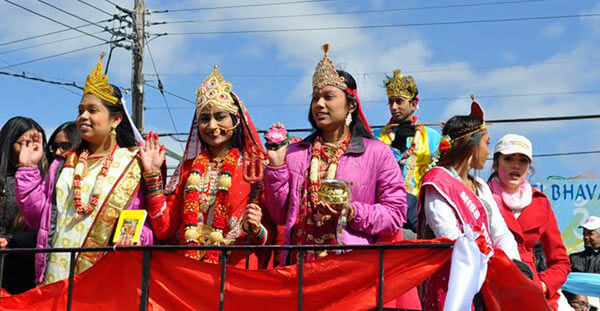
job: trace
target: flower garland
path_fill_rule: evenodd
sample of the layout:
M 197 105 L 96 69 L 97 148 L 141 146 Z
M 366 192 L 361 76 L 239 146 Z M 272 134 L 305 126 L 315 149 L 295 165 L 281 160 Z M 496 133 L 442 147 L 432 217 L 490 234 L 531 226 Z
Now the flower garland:
M 89 150 L 83 150 L 79 157 L 78 162 L 75 168 L 73 184 L 73 203 L 77 210 L 73 217 L 74 219 L 79 220 L 85 215 L 91 214 L 96 208 L 99 202 L 99 197 L 103 187 L 105 179 L 108 174 L 108 171 L 113 161 L 114 154 L 118 147 L 116 143 L 111 153 L 104 158 L 100 172 L 97 178 L 91 195 L 89 199 L 89 203 L 87 205 L 82 202 L 81 184 L 82 178 L 87 168 L 87 162 L 89 155 Z
M 193 162 L 191 172 L 186 182 L 184 200 L 183 223 L 184 229 L 182 239 L 185 245 L 200 245 L 200 241 L 204 241 L 203 233 L 199 228 L 199 213 L 207 211 L 209 207 L 210 183 L 206 187 L 202 188 L 202 180 L 208 178 L 208 170 L 211 156 L 208 150 L 204 150 L 196 158 Z M 221 245 L 224 241 L 223 232 L 226 227 L 229 209 L 229 205 L 228 194 L 231 187 L 232 177 L 237 165 L 239 159 L 240 153 L 238 149 L 232 148 L 224 160 L 215 195 L 213 220 L 211 225 L 213 229 L 208 238 L 209 243 L 215 245 Z M 218 263 L 219 251 L 211 251 L 201 252 L 192 250 L 184 252 L 186 256 L 197 260 L 203 259 L 207 262 Z
M 344 153 L 348 145 L 351 136 L 349 134 L 340 145 L 336 149 L 333 155 L 328 154 L 323 146 L 323 140 L 321 136 L 318 136 L 315 140 L 312 152 L 309 177 L 310 199 L 315 206 L 319 200 L 318 192 L 321 186 L 320 170 L 321 158 L 323 158 L 329 165 L 327 172 L 326 179 L 335 179 L 338 164 L 341 157 Z

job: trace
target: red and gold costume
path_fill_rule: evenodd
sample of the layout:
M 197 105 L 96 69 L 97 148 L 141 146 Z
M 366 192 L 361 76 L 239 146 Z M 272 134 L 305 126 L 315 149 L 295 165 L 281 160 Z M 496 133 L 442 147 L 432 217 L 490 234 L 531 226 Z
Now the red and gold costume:
M 232 90 L 232 84 L 226 81 L 216 67 L 213 72 L 196 91 L 197 105 L 183 158 L 163 193 L 161 173 L 149 173 L 144 176 L 148 185 L 147 196 L 149 215 L 156 236 L 163 242 L 185 245 L 246 245 L 249 239 L 242 226 L 242 218 L 247 206 L 251 201 L 251 185 L 248 181 L 249 170 L 245 170 L 244 162 L 252 160 L 254 165 L 262 166 L 264 150 L 260 144 L 259 136 L 242 102 Z M 235 116 L 238 121 L 232 129 L 223 129 L 224 131 L 233 130 L 239 125 L 243 130 L 233 133 L 243 133 L 245 143 L 241 149 L 231 148 L 223 159 L 215 159 L 201 141 L 198 132 L 198 113 L 203 110 L 217 107 Z M 201 251 L 192 250 L 183 252 L 186 257 L 211 263 L 219 263 L 219 251 Z M 251 233 L 250 244 L 265 244 L 269 238 L 268 225 L 262 225 L 258 233 Z M 233 251 L 229 255 L 226 263 L 244 268 L 246 261 L 246 251 Z M 264 260 L 264 254 L 251 253 L 249 267 L 255 269 L 259 267 L 259 259 Z M 254 198 L 258 206 L 264 206 L 264 197 Z M 263 177 L 253 176 L 255 181 L 261 179 L 255 189 L 261 187 Z M 263 207 L 263 223 L 269 220 Z

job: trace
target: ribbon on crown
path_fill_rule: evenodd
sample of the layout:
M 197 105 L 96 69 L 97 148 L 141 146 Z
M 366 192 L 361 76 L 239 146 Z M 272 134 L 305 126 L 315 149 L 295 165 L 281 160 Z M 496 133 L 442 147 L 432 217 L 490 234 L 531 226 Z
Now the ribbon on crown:
M 99 61 L 95 67 L 88 76 L 87 76 L 83 94 L 92 94 L 96 96 L 102 100 L 111 104 L 119 104 L 119 99 L 113 95 L 114 89 L 109 83 L 108 78 L 103 71 L 103 61 L 104 53 L 101 53 Z
M 484 113 L 481 107 L 477 101 L 475 101 L 475 97 L 472 93 L 470 97 L 472 101 L 471 105 L 471 109 L 469 117 L 481 120 L 481 124 L 471 127 L 467 127 L 463 129 L 456 133 L 454 139 L 449 135 L 445 135 L 441 137 L 440 142 L 436 151 L 427 169 L 427 171 L 436 166 L 441 156 L 446 152 L 451 149 L 454 143 L 459 140 L 472 136 L 472 135 L 487 129 L 486 123 L 484 117 Z

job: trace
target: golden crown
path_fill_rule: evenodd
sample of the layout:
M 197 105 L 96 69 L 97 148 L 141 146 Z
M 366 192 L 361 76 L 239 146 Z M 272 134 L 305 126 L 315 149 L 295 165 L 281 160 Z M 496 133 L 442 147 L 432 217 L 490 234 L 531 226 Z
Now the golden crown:
M 119 99 L 113 95 L 114 90 L 112 86 L 108 83 L 108 76 L 104 75 L 103 68 L 103 61 L 104 53 L 100 54 L 100 59 L 95 67 L 87 77 L 84 89 L 83 94 L 92 94 L 104 101 L 113 104 L 117 104 L 119 101 Z
M 388 97 L 392 97 L 399 96 L 406 98 L 410 100 L 414 98 L 418 94 L 418 90 L 414 78 L 411 76 L 403 76 L 400 70 L 394 70 L 392 77 L 384 81 Z
M 334 86 L 344 90 L 347 88 L 344 77 L 339 76 L 336 70 L 335 66 L 333 62 L 328 56 L 329 44 L 325 44 L 322 46 L 324 53 L 324 57 L 320 61 L 316 67 L 313 76 L 313 88 L 321 89 L 326 86 Z
M 233 86 L 230 82 L 226 81 L 222 75 L 218 70 L 218 65 L 215 65 L 212 73 L 204 80 L 203 85 L 196 90 L 196 107 L 197 111 L 200 111 L 207 107 L 218 107 L 232 114 L 237 115 L 239 112 L 231 94 Z

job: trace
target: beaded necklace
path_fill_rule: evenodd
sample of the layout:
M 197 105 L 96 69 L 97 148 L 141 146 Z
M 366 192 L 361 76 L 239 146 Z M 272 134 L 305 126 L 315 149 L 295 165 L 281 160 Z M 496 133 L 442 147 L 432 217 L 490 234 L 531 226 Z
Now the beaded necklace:
M 320 167 L 322 157 L 329 165 L 326 175 L 326 179 L 335 179 L 338 164 L 341 157 L 344 153 L 348 145 L 351 136 L 349 134 L 340 145 L 335 148 L 335 152 L 331 154 L 327 152 L 323 145 L 323 140 L 321 136 L 318 136 L 315 140 L 313 147 L 309 177 L 310 199 L 313 204 L 317 204 L 319 199 L 318 194 L 321 184 Z
M 89 152 L 87 149 L 82 151 L 79 157 L 78 162 L 75 168 L 73 183 L 73 202 L 77 211 L 72 218 L 79 220 L 85 215 L 91 214 L 96 208 L 99 202 L 99 197 L 103 187 L 109 169 L 113 161 L 114 154 L 118 147 L 116 143 L 110 154 L 106 155 L 102 163 L 102 166 L 93 188 L 92 194 L 87 205 L 82 202 L 81 184 L 82 176 L 86 173 L 87 167 L 87 161 L 89 156 Z

